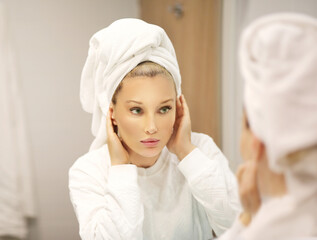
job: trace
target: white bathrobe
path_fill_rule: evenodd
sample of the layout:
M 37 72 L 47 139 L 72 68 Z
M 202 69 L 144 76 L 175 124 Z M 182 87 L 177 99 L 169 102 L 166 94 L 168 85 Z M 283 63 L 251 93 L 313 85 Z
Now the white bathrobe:
M 316 150 L 303 157 L 300 162 L 286 173 L 286 181 L 288 181 L 288 194 L 282 197 L 266 199 L 256 215 L 248 227 L 244 227 L 237 217 L 233 227 L 225 233 L 219 240 L 265 240 L 269 239 L 286 240 L 292 239 L 296 240 L 313 239 L 317 239 L 317 181 L 316 168 L 317 150 Z M 306 171 L 303 175 L 301 168 L 306 165 L 311 166 L 312 168 L 310 173 Z
M 16 78 L 16 72 L 11 46 L 8 35 L 9 35 L 6 22 L 4 5 L 0 1 L 0 95 L 0 171 L 1 175 L 0 182 L 0 237 L 6 235 L 14 236 L 20 238 L 24 238 L 27 232 L 26 225 L 26 217 L 34 216 L 35 212 L 34 210 L 33 191 L 29 153 L 22 103 L 18 82 Z
M 198 147 L 180 162 L 175 155 L 169 152 L 167 148 L 164 148 L 157 162 L 149 168 L 139 168 L 132 164 L 111 166 L 107 145 L 90 152 L 78 159 L 69 171 L 69 181 L 70 195 L 80 226 L 80 235 L 84 240 L 121 239 L 151 240 L 160 239 L 183 240 L 203 240 L 212 239 L 212 229 L 218 236 L 231 226 L 240 208 L 238 197 L 236 180 L 228 166 L 227 160 L 209 136 L 202 134 L 192 133 L 192 143 Z

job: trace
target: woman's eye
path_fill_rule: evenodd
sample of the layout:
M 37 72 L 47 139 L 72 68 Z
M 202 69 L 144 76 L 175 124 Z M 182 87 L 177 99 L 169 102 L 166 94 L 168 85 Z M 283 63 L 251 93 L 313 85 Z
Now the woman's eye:
M 163 107 L 160 109 L 160 113 L 165 114 L 169 112 L 170 109 L 171 111 L 171 107 L 169 106 L 164 106 L 166 107 Z
M 143 111 L 139 108 L 131 108 L 130 110 L 132 114 L 133 114 L 137 115 L 141 113 Z

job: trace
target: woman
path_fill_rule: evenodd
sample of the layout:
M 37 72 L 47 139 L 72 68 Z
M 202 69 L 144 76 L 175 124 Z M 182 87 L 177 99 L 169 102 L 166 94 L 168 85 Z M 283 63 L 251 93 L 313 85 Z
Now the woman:
M 311 17 L 298 14 L 285 13 L 271 15 L 258 19 L 247 28 L 242 35 L 240 49 L 240 66 L 245 82 L 244 104 L 245 108 L 241 141 L 241 152 L 245 162 L 238 171 L 238 177 L 241 201 L 244 211 L 231 229 L 222 236 L 220 240 L 239 239 L 243 240 L 286 239 L 317 239 L 317 110 L 317 73 L 316 69 L 317 59 L 317 20 Z
M 163 29 L 136 19 L 121 19 L 95 34 L 90 41 L 90 48 L 87 60 L 83 70 L 81 86 L 81 99 L 83 107 L 86 111 L 93 113 L 92 132 L 96 137 L 89 152 L 77 160 L 70 170 L 69 175 L 70 196 L 79 222 L 81 239 L 182 239 L 213 239 L 212 232 L 219 235 L 230 227 L 239 209 L 236 181 L 228 166 L 228 162 L 210 137 L 203 134 L 191 133 L 190 115 L 185 99 L 181 94 L 181 79 L 173 46 Z

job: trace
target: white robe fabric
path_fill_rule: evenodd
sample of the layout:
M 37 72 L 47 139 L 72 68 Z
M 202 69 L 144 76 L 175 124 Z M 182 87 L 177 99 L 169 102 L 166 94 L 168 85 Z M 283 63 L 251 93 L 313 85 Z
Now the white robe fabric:
M 0 2 L 0 93 L 0 171 L 1 175 L 0 182 L 0 236 L 8 235 L 20 238 L 26 237 L 27 232 L 26 221 L 26 217 L 31 217 L 35 216 L 33 188 L 32 183 L 31 164 L 27 139 L 22 101 L 20 94 L 18 82 L 16 78 L 16 72 L 11 45 L 9 39 L 9 32 L 7 28 L 7 24 L 5 14 L 5 6 Z
M 315 164 L 317 157 L 317 149 L 304 156 L 300 161 L 300 165 L 307 165 L 314 169 L 310 173 L 308 172 L 301 173 L 297 170 L 302 167 L 298 166 L 291 170 L 293 175 L 296 174 L 301 175 L 301 177 L 291 177 L 293 183 L 289 184 L 290 188 L 288 194 L 279 198 L 270 198 L 265 201 L 249 226 L 245 228 L 237 218 L 232 228 L 225 233 L 219 240 L 265 240 L 269 239 L 286 240 L 292 239 L 296 240 L 309 239 L 317 239 L 317 175 L 313 172 L 317 171 L 317 165 Z M 296 185 L 296 189 L 292 188 Z
M 232 228 L 225 233 L 219 240 L 265 240 L 269 239 L 286 240 L 292 239 L 296 240 L 305 239 L 303 238 L 317 239 L 317 215 L 316 206 L 317 202 L 316 198 L 308 198 L 300 201 L 289 194 L 280 198 L 271 199 L 264 203 L 255 217 L 247 228 L 243 226 L 241 222 L 237 219 Z
M 164 148 L 157 162 L 149 168 L 139 168 L 131 164 L 111 166 L 107 145 L 90 152 L 78 159 L 69 171 L 69 181 L 70 195 L 80 226 L 80 235 L 83 240 L 103 240 L 107 239 L 118 240 L 152 240 L 156 239 L 185 240 L 203 240 L 212 239 L 212 229 L 218 236 L 231 226 L 238 213 L 241 211 L 238 197 L 236 180 L 228 166 L 228 162 L 210 137 L 204 134 L 192 133 L 192 141 L 197 147 L 180 162 L 175 155 L 169 152 L 167 148 Z

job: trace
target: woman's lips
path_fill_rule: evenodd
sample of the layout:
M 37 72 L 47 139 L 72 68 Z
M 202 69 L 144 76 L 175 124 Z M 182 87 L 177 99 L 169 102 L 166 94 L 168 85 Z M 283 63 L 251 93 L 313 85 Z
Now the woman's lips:
M 140 142 L 143 143 L 145 146 L 150 147 L 154 147 L 158 144 L 160 140 L 152 138 L 147 139 L 143 140 Z

